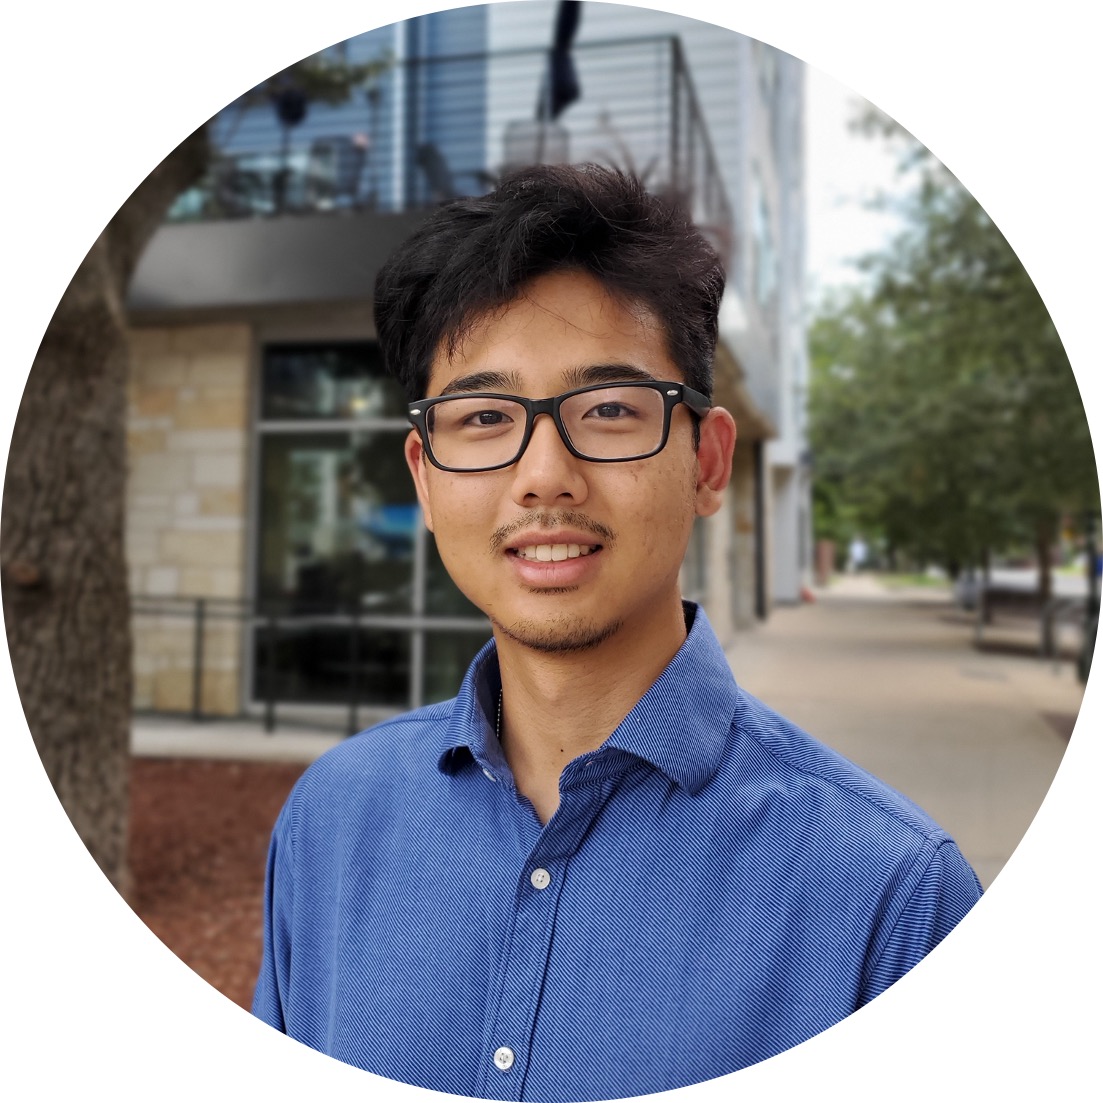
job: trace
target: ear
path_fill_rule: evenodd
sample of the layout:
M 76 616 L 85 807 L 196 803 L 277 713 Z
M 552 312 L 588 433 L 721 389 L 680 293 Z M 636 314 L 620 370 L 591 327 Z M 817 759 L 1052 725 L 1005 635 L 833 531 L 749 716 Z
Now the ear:
M 733 453 L 736 439 L 736 424 L 729 411 L 721 407 L 713 407 L 700 423 L 700 441 L 697 454 L 696 514 L 703 517 L 715 514 L 721 506 L 725 490 L 731 478 Z
M 434 531 L 428 493 L 428 472 L 429 462 L 425 456 L 423 443 L 417 431 L 412 428 L 406 439 L 404 449 L 406 460 L 410 470 L 426 527 L 430 532 Z

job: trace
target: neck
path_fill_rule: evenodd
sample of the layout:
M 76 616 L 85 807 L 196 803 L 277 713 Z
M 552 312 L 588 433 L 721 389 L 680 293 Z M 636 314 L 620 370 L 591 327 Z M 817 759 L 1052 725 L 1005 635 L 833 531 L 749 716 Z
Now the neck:
M 686 628 L 680 600 L 645 631 L 624 628 L 595 647 L 581 651 L 549 654 L 533 650 L 495 630 L 502 684 L 500 735 L 502 748 L 520 792 L 530 800 L 540 821 L 546 823 L 558 805 L 560 775 L 570 761 L 601 746 L 657 679 L 686 639 Z

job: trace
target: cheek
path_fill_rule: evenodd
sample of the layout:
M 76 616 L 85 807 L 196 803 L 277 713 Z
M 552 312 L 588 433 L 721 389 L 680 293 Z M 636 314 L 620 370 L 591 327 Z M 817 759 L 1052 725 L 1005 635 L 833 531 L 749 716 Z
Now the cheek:
M 649 557 L 667 557 L 687 541 L 696 513 L 695 467 L 689 471 L 684 464 L 679 464 L 667 470 L 662 479 L 649 479 L 645 482 L 637 475 L 632 486 L 625 486 L 621 502 L 635 501 L 639 503 L 636 515 L 630 522 L 638 531 L 638 538 Z
M 484 544 L 493 528 L 492 520 L 498 498 L 485 475 L 478 477 L 466 477 L 437 473 L 445 477 L 429 481 L 429 499 L 433 515 L 435 531 L 443 556 L 451 545 L 465 545 L 480 538 Z

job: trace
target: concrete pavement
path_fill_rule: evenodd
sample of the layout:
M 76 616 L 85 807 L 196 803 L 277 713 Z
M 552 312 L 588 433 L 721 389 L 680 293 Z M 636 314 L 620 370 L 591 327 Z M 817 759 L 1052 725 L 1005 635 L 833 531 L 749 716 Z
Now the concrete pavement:
M 1049 786 L 1066 746 L 1065 736 L 1079 708 L 1082 691 L 1071 662 L 1056 664 L 1024 654 L 976 651 L 971 621 L 953 607 L 945 593 L 919 589 L 891 592 L 869 575 L 840 578 L 812 604 L 776 609 L 768 622 L 740 634 L 727 652 L 738 682 L 778 711 L 916 801 L 953 835 L 987 887 L 1026 832 Z M 265 734 L 258 721 L 200 722 L 138 717 L 131 743 L 134 753 L 307 762 L 341 740 L 343 717 L 335 713 L 328 728 L 282 721 L 274 734 Z

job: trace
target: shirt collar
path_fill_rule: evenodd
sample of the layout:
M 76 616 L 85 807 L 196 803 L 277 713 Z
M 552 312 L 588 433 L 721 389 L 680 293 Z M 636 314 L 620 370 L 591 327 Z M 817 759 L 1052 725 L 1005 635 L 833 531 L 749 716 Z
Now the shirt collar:
M 736 711 L 738 689 L 721 646 L 702 608 L 686 601 L 687 622 L 693 619 L 686 639 L 664 671 L 604 744 L 648 761 L 677 784 L 696 794 L 718 769 Z M 438 765 L 443 772 L 453 773 L 471 757 L 491 773 L 504 765 L 495 732 L 501 683 L 494 642 L 490 640 L 474 659 L 461 686 L 442 744 Z

